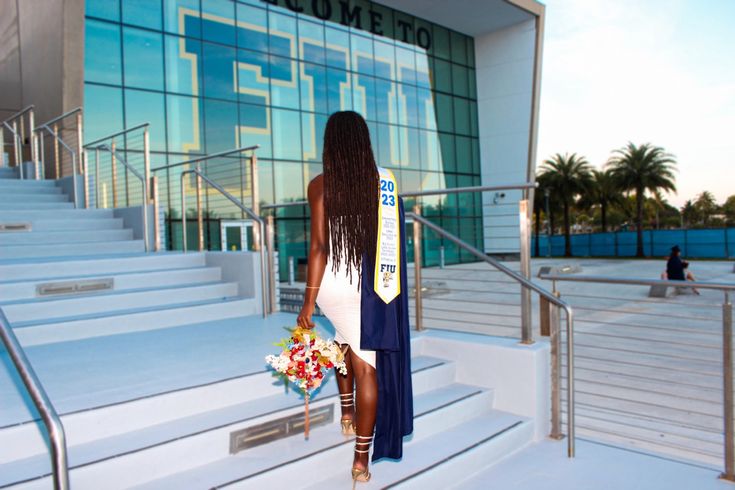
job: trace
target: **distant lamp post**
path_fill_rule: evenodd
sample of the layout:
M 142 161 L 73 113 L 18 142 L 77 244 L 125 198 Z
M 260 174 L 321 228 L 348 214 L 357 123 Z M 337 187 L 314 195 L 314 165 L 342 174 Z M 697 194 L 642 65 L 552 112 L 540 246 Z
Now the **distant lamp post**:
M 549 203 L 550 191 L 549 187 L 544 189 L 545 205 L 545 209 L 547 221 L 547 257 L 551 257 L 551 221 L 549 209 Z

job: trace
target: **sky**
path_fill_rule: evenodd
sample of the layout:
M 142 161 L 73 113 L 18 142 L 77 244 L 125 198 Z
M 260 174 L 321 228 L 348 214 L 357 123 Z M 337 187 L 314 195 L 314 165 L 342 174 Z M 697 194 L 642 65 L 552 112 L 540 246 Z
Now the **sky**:
M 712 192 L 719 204 L 735 192 L 735 0 L 541 0 L 546 6 L 546 18 L 540 107 L 538 155 L 541 162 L 556 153 L 576 153 L 585 156 L 594 167 L 602 167 L 615 149 L 623 147 L 629 141 L 638 144 L 649 142 L 674 155 L 677 161 L 677 193 L 667 195 L 669 202 L 678 207 L 705 190 Z

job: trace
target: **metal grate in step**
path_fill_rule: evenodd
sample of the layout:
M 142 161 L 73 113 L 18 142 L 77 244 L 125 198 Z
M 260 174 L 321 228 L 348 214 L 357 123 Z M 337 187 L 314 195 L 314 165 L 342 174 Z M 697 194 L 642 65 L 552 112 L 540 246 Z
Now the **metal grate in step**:
M 302 412 L 239 430 L 230 434 L 230 454 L 235 454 L 246 449 L 272 442 L 276 440 L 303 432 L 305 421 L 305 416 Z M 330 404 L 310 410 L 310 428 L 331 424 L 334 420 L 334 405 Z
M 0 223 L 0 233 L 5 232 L 28 232 L 32 231 L 32 224 L 29 222 L 22 223 Z
M 36 296 L 72 295 L 77 294 L 82 294 L 114 289 L 114 278 L 101 278 L 103 279 L 80 280 L 44 283 L 36 285 Z

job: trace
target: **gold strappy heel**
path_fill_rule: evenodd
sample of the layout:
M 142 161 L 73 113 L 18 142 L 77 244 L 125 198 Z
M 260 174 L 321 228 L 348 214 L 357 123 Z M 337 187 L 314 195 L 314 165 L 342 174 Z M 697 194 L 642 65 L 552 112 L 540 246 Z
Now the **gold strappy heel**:
M 363 436 L 357 435 L 355 445 L 355 453 L 362 454 L 369 454 L 372 436 Z M 367 468 L 363 469 L 353 467 L 351 471 L 353 482 L 353 490 L 354 490 L 357 482 L 370 482 L 371 474 Z
M 355 435 L 354 423 L 352 418 L 348 419 L 341 419 L 341 431 L 344 436 L 351 436 Z M 342 408 L 348 408 L 354 406 L 354 397 L 352 392 L 347 394 L 340 394 L 340 404 Z

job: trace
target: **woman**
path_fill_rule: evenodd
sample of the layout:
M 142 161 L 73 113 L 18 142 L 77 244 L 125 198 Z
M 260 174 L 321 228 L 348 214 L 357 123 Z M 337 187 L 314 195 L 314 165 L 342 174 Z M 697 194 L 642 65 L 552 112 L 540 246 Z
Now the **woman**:
M 398 198 L 395 180 L 390 172 L 376 166 L 366 123 L 360 115 L 351 111 L 333 113 L 325 129 L 323 152 L 323 173 L 312 180 L 307 188 L 311 215 L 311 233 L 304 304 L 298 317 L 298 325 L 313 328 L 312 316 L 316 302 L 336 329 L 335 339 L 346 353 L 347 375 L 336 374 L 342 410 L 342 432 L 346 435 L 356 434 L 352 474 L 353 481 L 367 482 L 371 476 L 368 470 L 369 452 L 373 441 L 373 461 L 383 457 L 402 458 L 402 438 L 412 432 L 413 416 L 411 382 L 405 248 L 404 243 L 405 230 L 402 201 Z M 353 399 L 353 384 L 357 392 Z

